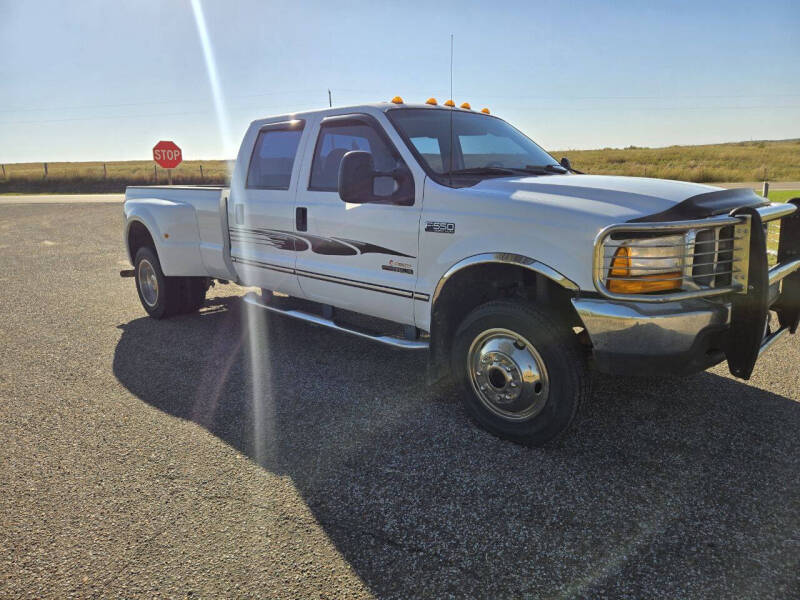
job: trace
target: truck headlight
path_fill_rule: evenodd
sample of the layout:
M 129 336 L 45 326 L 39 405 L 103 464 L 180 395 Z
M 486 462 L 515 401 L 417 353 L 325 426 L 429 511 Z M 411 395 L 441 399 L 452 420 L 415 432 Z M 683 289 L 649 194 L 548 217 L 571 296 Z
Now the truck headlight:
M 684 235 L 672 235 L 659 237 L 640 239 L 620 240 L 611 260 L 606 287 L 610 292 L 630 294 L 654 292 L 681 289 L 685 254 L 686 250 Z

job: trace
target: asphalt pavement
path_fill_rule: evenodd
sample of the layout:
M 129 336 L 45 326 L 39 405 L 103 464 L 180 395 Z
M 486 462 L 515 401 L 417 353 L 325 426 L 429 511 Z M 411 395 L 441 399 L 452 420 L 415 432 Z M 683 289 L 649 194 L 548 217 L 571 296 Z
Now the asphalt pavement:
M 471 424 L 451 387 L 424 385 L 424 355 L 404 352 L 247 308 L 236 285 L 214 287 L 202 312 L 159 322 L 145 317 L 131 280 L 117 276 L 127 264 L 121 240 L 120 204 L 69 204 L 0 205 L 0 597 L 45 598 L 91 597 L 446 598 L 798 598 L 800 592 L 800 339 L 784 338 L 760 361 L 750 382 L 734 380 L 723 365 L 705 373 L 678 379 L 594 377 L 594 394 L 568 435 L 552 448 L 530 450 L 497 439 Z

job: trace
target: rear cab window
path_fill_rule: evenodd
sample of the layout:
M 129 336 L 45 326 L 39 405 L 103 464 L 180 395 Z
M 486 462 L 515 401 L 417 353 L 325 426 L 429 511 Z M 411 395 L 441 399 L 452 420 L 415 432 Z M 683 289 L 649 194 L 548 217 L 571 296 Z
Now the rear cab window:
M 303 131 L 303 122 L 291 122 L 268 125 L 261 129 L 256 140 L 248 169 L 246 185 L 247 189 L 260 189 L 289 190 L 293 168 L 299 144 Z

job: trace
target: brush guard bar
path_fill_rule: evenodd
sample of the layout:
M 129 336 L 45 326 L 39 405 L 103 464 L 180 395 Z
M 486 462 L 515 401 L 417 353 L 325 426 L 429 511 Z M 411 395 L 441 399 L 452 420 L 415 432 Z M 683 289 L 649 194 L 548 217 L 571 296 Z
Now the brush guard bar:
M 725 351 L 731 373 L 738 377 L 749 379 L 758 356 L 784 335 L 796 332 L 800 318 L 800 197 L 784 204 L 774 203 L 756 207 L 743 207 L 732 210 L 729 214 L 694 220 L 663 222 L 637 222 L 608 226 L 595 238 L 593 274 L 594 285 L 600 295 L 611 300 L 654 303 L 723 296 L 731 302 L 731 321 L 725 345 Z M 636 246 L 636 239 L 683 233 L 682 243 L 663 246 L 674 248 L 674 257 L 682 259 L 682 290 L 673 292 L 631 294 L 611 292 L 606 286 L 610 275 L 610 263 L 621 238 L 626 238 L 625 246 Z M 776 265 L 769 268 L 766 223 L 781 219 Z M 771 309 L 777 312 L 779 327 L 774 333 L 766 327 Z M 711 265 L 711 276 L 697 276 L 701 265 Z M 652 242 L 639 247 L 653 247 Z M 648 267 L 637 267 L 646 272 Z

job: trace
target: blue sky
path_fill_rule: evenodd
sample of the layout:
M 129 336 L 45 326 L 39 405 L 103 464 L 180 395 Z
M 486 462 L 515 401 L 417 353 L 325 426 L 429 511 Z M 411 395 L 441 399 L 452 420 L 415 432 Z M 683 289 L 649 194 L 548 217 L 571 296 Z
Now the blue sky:
M 60 2 L 0 0 L 0 162 L 149 159 L 156 140 L 173 139 L 183 148 L 185 159 L 234 157 L 240 136 L 251 120 L 269 115 L 326 106 L 329 87 L 336 106 L 386 100 L 397 94 L 418 103 L 433 95 L 443 102 L 449 95 L 449 35 L 455 35 L 454 100 L 488 107 L 549 149 L 668 145 L 800 137 L 800 4 L 797 0 L 751 1 L 480 2 L 460 1 L 395 2 L 200 0 L 218 77 L 224 116 L 219 118 L 191 0 L 89 1 Z

